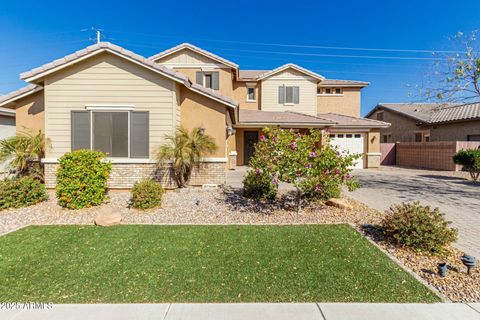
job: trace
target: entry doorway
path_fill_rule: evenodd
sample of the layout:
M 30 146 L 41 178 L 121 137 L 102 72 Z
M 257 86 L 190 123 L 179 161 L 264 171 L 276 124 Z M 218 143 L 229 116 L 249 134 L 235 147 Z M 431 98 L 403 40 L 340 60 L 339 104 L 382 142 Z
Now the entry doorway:
M 258 131 L 244 131 L 244 165 L 248 165 L 251 158 L 254 154 L 255 148 L 255 146 L 258 142 L 259 137 L 258 135 Z

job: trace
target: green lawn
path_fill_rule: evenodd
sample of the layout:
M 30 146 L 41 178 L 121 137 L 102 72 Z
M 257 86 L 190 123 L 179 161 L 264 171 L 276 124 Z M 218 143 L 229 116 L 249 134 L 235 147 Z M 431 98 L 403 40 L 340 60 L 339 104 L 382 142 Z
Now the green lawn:
M 183 302 L 430 302 L 440 301 L 434 294 L 408 274 L 348 225 L 258 226 L 156 226 L 125 225 L 107 228 L 88 226 L 56 226 L 28 227 L 0 238 L 0 301 L 39 301 L 59 303 Z

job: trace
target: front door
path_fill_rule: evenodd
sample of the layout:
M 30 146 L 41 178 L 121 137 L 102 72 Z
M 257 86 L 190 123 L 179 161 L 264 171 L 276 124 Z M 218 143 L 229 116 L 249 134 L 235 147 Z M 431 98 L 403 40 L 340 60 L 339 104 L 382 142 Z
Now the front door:
M 248 165 L 250 160 L 253 155 L 255 150 L 255 146 L 258 141 L 258 131 L 244 131 L 244 165 Z

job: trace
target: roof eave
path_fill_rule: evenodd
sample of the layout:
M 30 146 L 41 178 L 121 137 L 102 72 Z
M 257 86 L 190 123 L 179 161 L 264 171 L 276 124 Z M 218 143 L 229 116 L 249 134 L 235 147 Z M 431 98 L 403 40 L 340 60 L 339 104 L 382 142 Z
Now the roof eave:
M 12 97 L 7 100 L 0 102 L 0 107 L 7 105 L 18 100 L 28 96 L 37 92 L 43 90 L 43 87 L 39 86 L 31 90 L 21 94 L 17 96 Z

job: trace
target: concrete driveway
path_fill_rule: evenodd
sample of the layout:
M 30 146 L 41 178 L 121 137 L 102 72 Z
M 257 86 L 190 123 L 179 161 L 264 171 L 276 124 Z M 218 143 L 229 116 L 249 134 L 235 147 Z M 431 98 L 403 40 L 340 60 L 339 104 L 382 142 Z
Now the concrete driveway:
M 408 201 L 419 201 L 423 204 L 439 208 L 459 231 L 459 239 L 457 245 L 459 249 L 480 258 L 480 184 L 475 184 L 458 176 L 466 176 L 465 173 L 452 173 L 436 171 L 417 170 L 400 168 L 385 167 L 378 169 L 358 170 L 353 173 L 358 177 L 362 187 L 354 192 L 348 193 L 349 196 L 378 210 L 385 211 L 393 204 Z

